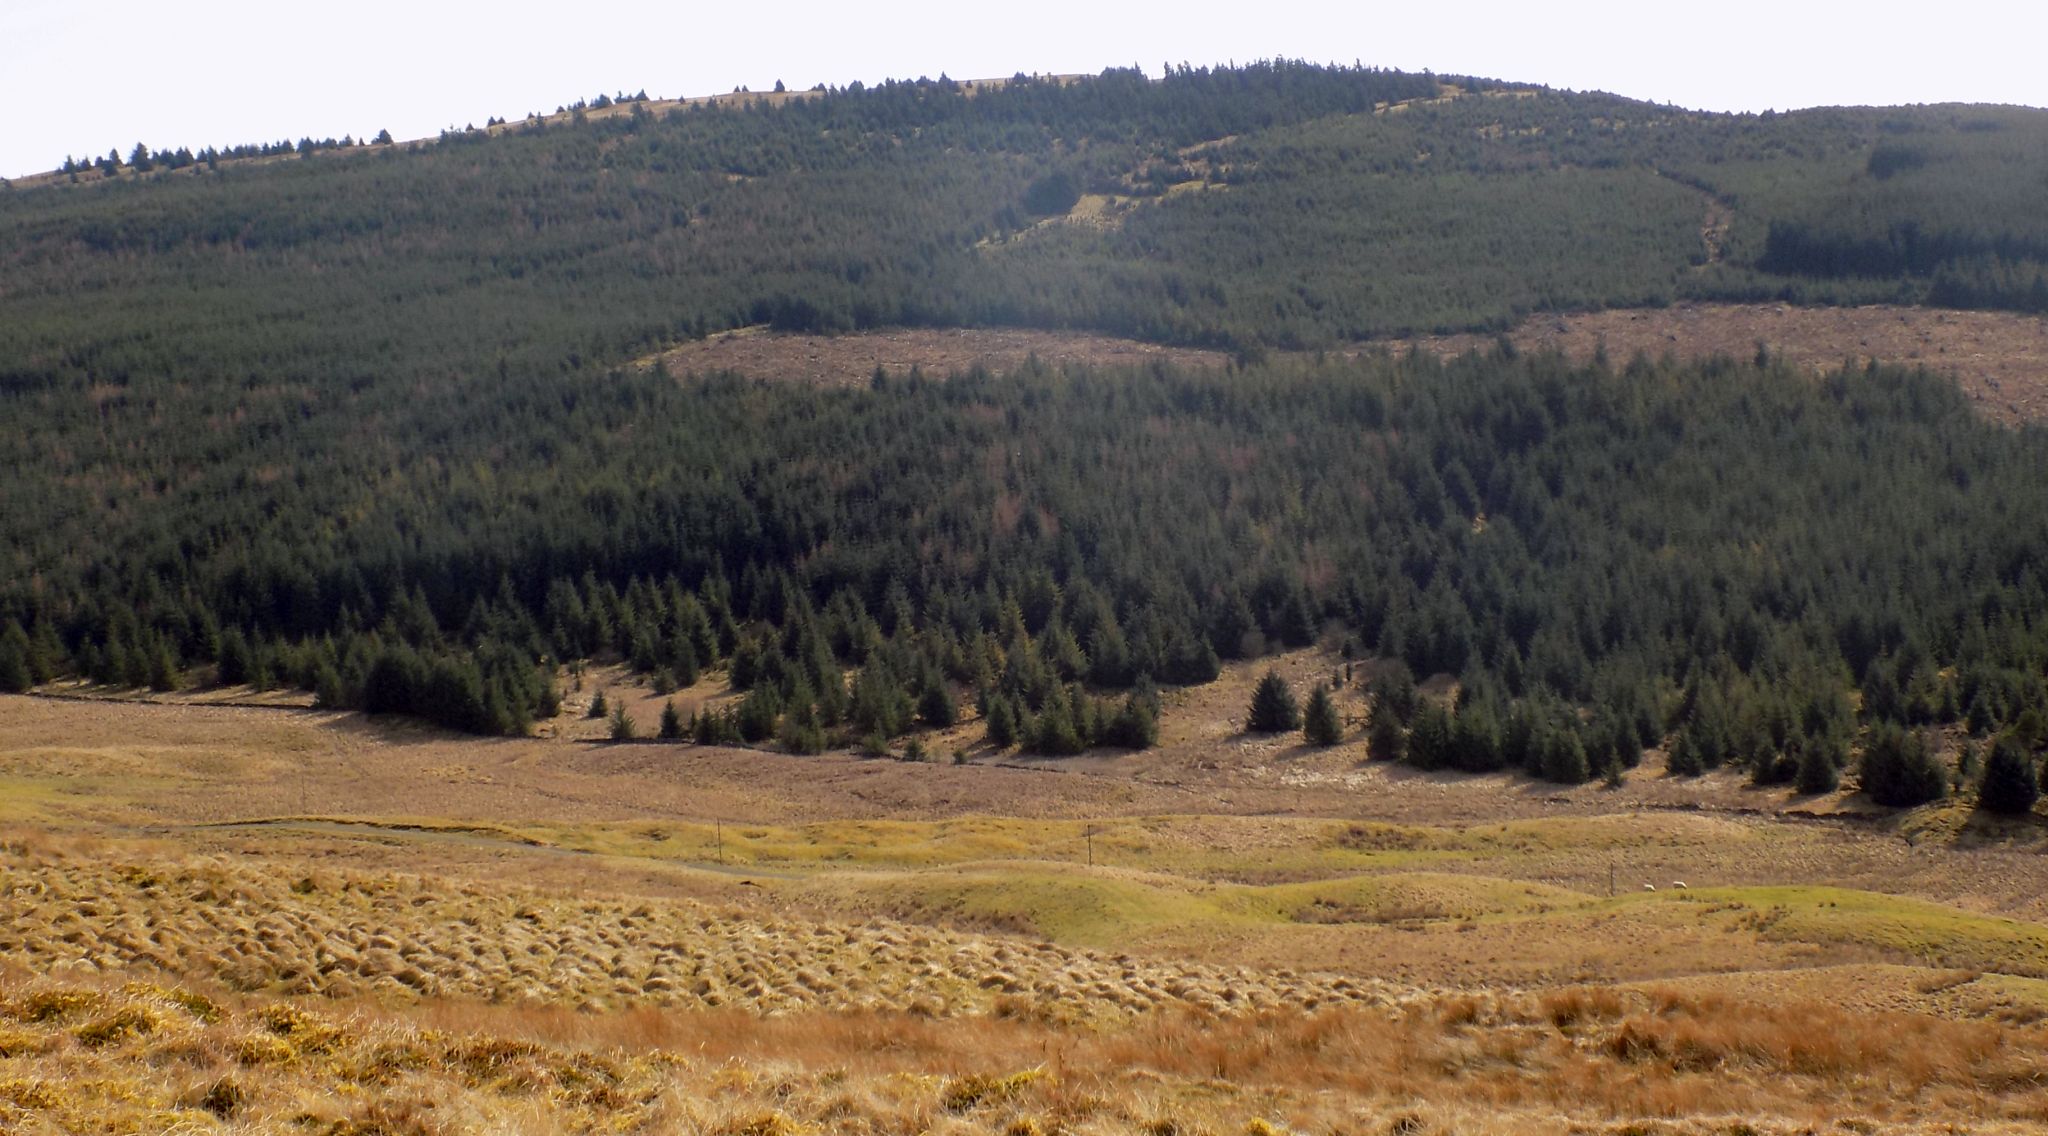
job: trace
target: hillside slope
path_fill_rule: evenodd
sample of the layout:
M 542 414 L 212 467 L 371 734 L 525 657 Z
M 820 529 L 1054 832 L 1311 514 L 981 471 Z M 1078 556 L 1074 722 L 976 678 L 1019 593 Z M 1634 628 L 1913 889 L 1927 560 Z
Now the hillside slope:
M 1145 743 L 1152 685 L 1206 682 L 1223 660 L 1332 639 L 1483 696 L 1457 761 L 1583 780 L 1694 722 L 1700 765 L 1738 760 L 1781 782 L 1816 748 L 1837 768 L 1862 725 L 1970 721 L 1979 734 L 2043 706 L 2038 434 L 1971 423 L 1945 383 L 1877 368 L 1813 380 L 1760 352 L 1744 365 L 1521 356 L 1510 338 L 1484 359 L 1359 356 L 1363 336 L 1505 326 L 1524 313 L 1754 296 L 2039 306 L 2048 115 L 1968 106 L 1729 117 L 1473 80 L 1279 63 L 975 89 L 937 82 L 532 124 L 438 142 L 61 184 L 0 195 L 0 384 L 10 507 L 0 519 L 0 690 L 81 674 L 105 685 L 297 685 L 332 705 L 421 713 L 474 733 L 520 732 L 558 711 L 563 662 L 622 659 L 667 689 L 722 670 L 746 703 L 693 729 L 710 740 L 882 746 L 916 726 L 1019 719 L 998 747 Z M 937 383 L 917 372 L 826 391 L 629 366 L 707 333 L 756 325 L 817 332 L 900 325 L 1087 329 L 1229 353 L 1234 362 L 1181 373 L 1156 354 L 1125 370 L 1037 362 Z

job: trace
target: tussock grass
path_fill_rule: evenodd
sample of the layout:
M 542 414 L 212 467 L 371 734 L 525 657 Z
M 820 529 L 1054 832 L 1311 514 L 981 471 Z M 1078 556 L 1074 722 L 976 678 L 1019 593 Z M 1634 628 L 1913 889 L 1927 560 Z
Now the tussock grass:
M 0 1130 L 460 1133 L 650 1132 L 1361 1133 L 1794 1133 L 1823 1115 L 1888 1132 L 1934 1132 L 1956 1122 L 1982 1134 L 2030 1131 L 2048 1111 L 2048 1030 L 1909 1015 L 1859 1014 L 1815 1004 L 1771 1005 L 1675 991 L 1586 989 L 1426 998 L 1401 1006 L 1223 1017 L 1187 1011 L 1147 1015 L 1110 1028 L 926 1018 L 887 1012 L 819 1012 L 769 1018 L 730 1010 L 586 1015 L 558 1009 L 454 1003 L 345 1009 L 260 994 L 217 999 L 212 1021 L 189 1012 L 189 991 L 171 986 L 11 977 L 0 980 L 0 1024 L 36 1036 L 33 1048 L 0 1057 Z M 96 1045 L 83 1042 L 67 1015 L 83 1010 L 154 1025 Z M 254 1065 L 242 1056 L 252 1038 L 268 1041 L 283 1057 Z
M 409 1003 L 446 998 L 604 1010 L 643 1005 L 782 1013 L 814 1009 L 900 1011 L 935 1017 L 1015 1012 L 1007 997 L 1039 1001 L 1071 1020 L 1107 1019 L 1178 1006 L 1232 1012 L 1271 1007 L 1393 1002 L 1406 989 L 1383 982 L 1154 961 L 884 921 L 837 922 L 762 915 L 687 901 L 580 898 L 417 876 L 370 876 L 158 854 L 146 867 L 126 858 L 126 845 L 54 844 L 12 846 L 4 866 L 12 885 L 0 892 L 0 957 L 60 976 L 163 974 L 246 992 Z M 31 1020 L 80 1021 L 104 1013 L 90 990 L 59 990 L 32 1009 Z M 311 1043 L 300 1027 L 280 1017 L 269 1032 L 302 1053 Z M 251 1065 L 277 1061 L 277 1044 L 259 1036 L 243 1046 Z M 209 1013 L 202 999 L 178 1003 L 189 1016 Z M 144 1022 L 107 1022 L 106 1032 L 144 1029 Z

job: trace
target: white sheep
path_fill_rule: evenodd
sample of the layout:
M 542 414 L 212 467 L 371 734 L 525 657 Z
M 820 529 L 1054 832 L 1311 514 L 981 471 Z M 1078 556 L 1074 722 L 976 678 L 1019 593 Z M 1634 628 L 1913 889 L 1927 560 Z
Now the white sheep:
M 1687 884 L 1683 881 L 1673 881 L 1670 886 L 1676 890 L 1689 890 Z
M 1657 890 L 1654 884 L 1646 883 L 1642 886 L 1646 892 L 1654 892 Z

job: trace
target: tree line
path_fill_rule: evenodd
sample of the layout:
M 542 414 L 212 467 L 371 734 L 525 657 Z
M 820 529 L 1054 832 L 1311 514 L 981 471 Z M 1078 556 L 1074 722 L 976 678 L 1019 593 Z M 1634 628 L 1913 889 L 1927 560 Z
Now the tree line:
M 1156 728 L 1157 687 L 1210 681 L 1223 663 L 1336 634 L 1376 668 L 1374 703 L 1395 708 L 1373 744 L 1427 768 L 1520 769 L 1565 782 L 1628 769 L 1648 746 L 1668 743 L 1677 771 L 1739 766 L 1762 782 L 1818 783 L 1846 768 L 1879 725 L 1911 731 L 1953 722 L 1988 738 L 2044 707 L 2043 436 L 1982 424 L 1948 383 L 1879 365 L 1810 382 L 1765 362 L 1570 364 L 1559 357 L 1498 352 L 1443 362 L 1425 356 L 1279 361 L 1222 372 L 1025 368 L 1011 375 L 882 376 L 863 390 L 633 372 L 570 390 L 549 375 L 506 379 L 505 396 L 406 420 L 384 453 L 314 445 L 276 477 L 214 471 L 211 491 L 166 492 L 84 516 L 59 487 L 28 513 L 0 613 L 0 675 L 10 686 L 73 671 L 127 684 L 162 683 L 210 662 L 222 679 L 301 686 L 331 705 L 422 713 L 466 730 L 515 733 L 556 706 L 555 670 L 572 659 L 615 658 L 672 687 L 722 667 L 745 699 L 706 735 L 810 747 L 894 738 L 977 711 L 992 741 L 1050 752 L 1145 742 Z M 89 450 L 111 416 L 163 416 L 161 405 L 98 410 L 41 442 Z M 1413 699 L 1413 676 L 1456 676 L 1455 706 Z

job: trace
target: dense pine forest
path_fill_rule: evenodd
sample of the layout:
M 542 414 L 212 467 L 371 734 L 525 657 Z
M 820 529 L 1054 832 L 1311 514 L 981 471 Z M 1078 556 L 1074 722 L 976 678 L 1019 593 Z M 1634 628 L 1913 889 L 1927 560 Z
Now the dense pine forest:
M 1896 301 L 2048 312 L 2048 113 L 1972 106 L 1728 116 L 1467 79 L 1282 63 L 965 88 L 947 81 L 542 121 L 412 147 L 328 144 L 239 159 L 99 162 L 46 187 L 0 191 L 0 402 L 4 402 L 0 689 L 71 675 L 168 689 L 193 680 L 304 687 L 326 704 L 421 714 L 476 733 L 518 732 L 557 709 L 557 666 L 613 656 L 671 686 L 723 667 L 748 697 L 687 727 L 704 740 L 871 746 L 978 707 L 993 741 L 1049 753 L 1151 742 L 1158 686 L 1207 682 L 1224 661 L 1326 638 L 1374 665 L 1374 748 L 1428 767 L 1523 769 L 1562 782 L 1619 772 L 1661 743 L 1681 770 L 1740 763 L 1761 780 L 1828 786 L 1862 749 L 1873 795 L 1904 802 L 1935 791 L 1918 727 L 1955 721 L 1982 735 L 2048 712 L 2048 436 L 1980 422 L 1945 380 L 1873 364 L 1812 381 L 1763 355 L 1702 365 L 1489 353 L 1456 360 L 1318 351 L 1396 332 L 1500 329 L 1530 313 L 1730 298 L 1818 303 Z M 1026 368 L 1010 374 L 879 374 L 863 389 L 817 389 L 761 375 L 672 375 L 634 361 L 689 338 L 755 324 L 823 332 L 906 325 L 1076 328 L 1234 351 L 1228 370 Z M 1461 677 L 1455 706 L 1416 697 L 1417 677 Z

